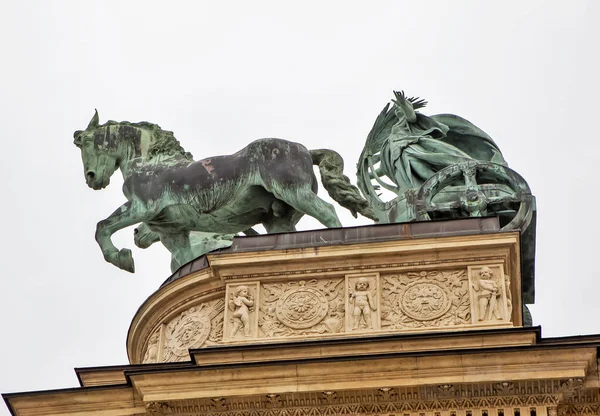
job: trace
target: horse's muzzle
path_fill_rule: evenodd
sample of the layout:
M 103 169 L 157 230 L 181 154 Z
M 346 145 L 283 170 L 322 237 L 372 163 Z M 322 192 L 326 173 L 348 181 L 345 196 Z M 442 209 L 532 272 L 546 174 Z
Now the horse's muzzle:
M 99 190 L 104 188 L 109 184 L 110 180 L 110 178 L 99 178 L 93 171 L 90 171 L 86 172 L 86 182 L 89 187 L 95 190 Z

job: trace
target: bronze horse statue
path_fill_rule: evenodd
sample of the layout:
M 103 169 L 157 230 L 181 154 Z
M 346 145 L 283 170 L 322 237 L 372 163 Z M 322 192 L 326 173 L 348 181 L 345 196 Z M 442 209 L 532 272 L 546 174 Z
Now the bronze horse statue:
M 213 157 L 194 162 L 190 153 L 185 151 L 171 132 L 163 130 L 157 125 L 145 122 L 137 123 L 109 121 L 100 126 L 97 110 L 86 129 L 74 132 L 74 144 L 81 149 L 85 180 L 89 187 L 98 190 L 107 186 L 113 173 L 120 168 L 124 179 L 123 192 L 128 201 L 108 217 L 97 224 L 96 239 L 107 261 L 124 270 L 134 273 L 134 263 L 130 249 L 116 249 L 110 237 L 118 230 L 140 223 L 157 235 L 179 265 L 187 263 L 195 257 L 190 245 L 190 231 L 198 231 L 228 234 L 246 231 L 256 224 L 262 224 L 268 233 L 295 231 L 296 224 L 304 214 L 310 215 L 327 227 L 342 227 L 334 207 L 317 196 L 318 183 L 311 166 L 318 164 L 324 187 L 334 200 L 351 211 L 354 216 L 358 213 L 370 218 L 376 219 L 368 203 L 343 173 L 343 161 L 340 155 L 331 150 L 308 150 L 300 144 L 273 138 L 256 140 L 243 149 L 231 155 Z

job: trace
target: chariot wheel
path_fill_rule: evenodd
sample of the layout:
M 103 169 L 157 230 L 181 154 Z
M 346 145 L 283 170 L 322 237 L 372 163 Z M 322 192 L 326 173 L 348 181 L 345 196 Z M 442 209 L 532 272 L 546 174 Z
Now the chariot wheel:
M 501 216 L 501 226 L 502 230 L 526 229 L 531 222 L 535 207 L 534 199 L 526 182 L 518 173 L 505 166 L 489 162 L 482 162 L 474 160 L 449 166 L 441 170 L 424 182 L 417 192 L 415 204 L 416 220 L 426 220 L 446 218 L 477 217 L 496 215 Z

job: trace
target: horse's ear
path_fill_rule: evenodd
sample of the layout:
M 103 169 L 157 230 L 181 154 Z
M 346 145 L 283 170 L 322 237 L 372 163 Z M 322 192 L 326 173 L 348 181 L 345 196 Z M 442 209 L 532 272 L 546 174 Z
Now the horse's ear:
M 93 129 L 99 125 L 99 117 L 98 112 L 96 109 L 94 115 L 90 121 L 86 129 L 87 130 Z
M 77 147 L 81 148 L 82 143 L 81 138 L 81 133 L 83 133 L 83 131 L 77 130 L 79 131 L 75 131 L 73 136 L 74 138 L 74 143 Z

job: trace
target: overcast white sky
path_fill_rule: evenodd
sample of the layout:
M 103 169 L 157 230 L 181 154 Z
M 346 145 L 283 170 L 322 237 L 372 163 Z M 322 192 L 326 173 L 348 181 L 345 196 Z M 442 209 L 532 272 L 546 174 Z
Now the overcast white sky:
M 96 223 L 124 202 L 117 175 L 105 191 L 93 191 L 85 185 L 79 151 L 72 143 L 72 131 L 85 128 L 96 107 L 102 123 L 107 120 L 152 121 L 171 131 L 196 158 L 233 152 L 258 137 L 280 137 L 300 142 L 311 148 L 331 147 L 345 156 L 347 175 L 355 179 L 355 164 L 374 119 L 396 88 L 430 100 L 425 114 L 450 112 L 467 118 L 495 138 L 510 166 L 526 178 L 538 200 L 536 303 L 532 308 L 535 324 L 542 325 L 544 337 L 600 332 L 600 275 L 598 267 L 600 136 L 597 131 L 600 63 L 600 3 L 596 1 L 477 1 L 303 2 L 13 1 L 3 0 L 0 9 L 0 141 L 2 244 L 0 258 L 0 392 L 62 388 L 77 385 L 73 367 L 126 364 L 125 337 L 134 311 L 169 275 L 169 253 L 158 245 L 144 251 L 134 247 L 131 228 L 117 235 L 117 246 L 133 248 L 137 271 L 133 276 L 105 263 L 93 237 Z M 357 220 L 338 208 L 344 226 L 369 222 Z M 318 228 L 316 221 L 302 220 L 300 229 Z M 0 415 L 9 414 L 0 404 Z

